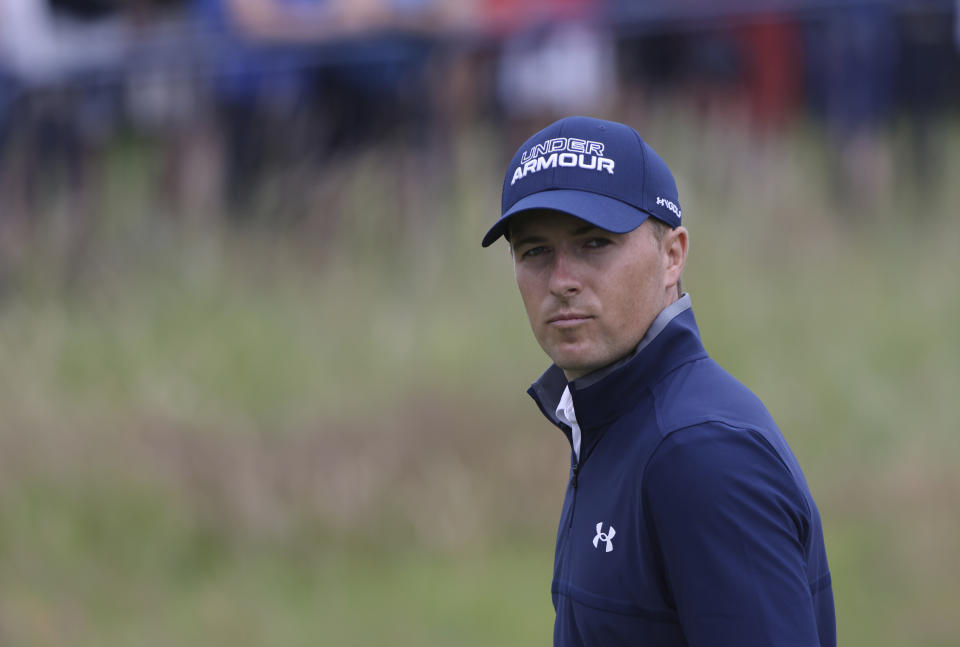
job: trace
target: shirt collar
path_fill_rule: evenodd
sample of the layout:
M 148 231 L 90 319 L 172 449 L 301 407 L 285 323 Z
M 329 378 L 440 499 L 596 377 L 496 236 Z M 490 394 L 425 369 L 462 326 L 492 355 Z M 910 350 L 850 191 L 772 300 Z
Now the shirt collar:
M 555 409 L 555 414 L 558 419 L 568 425 L 576 424 L 576 415 L 571 393 L 570 393 L 569 385 L 565 387 L 558 404 Z
M 570 390 L 569 385 L 564 388 L 563 393 L 555 410 L 556 418 L 570 428 L 572 448 L 579 459 L 581 440 L 581 432 L 576 417 L 575 407 Z

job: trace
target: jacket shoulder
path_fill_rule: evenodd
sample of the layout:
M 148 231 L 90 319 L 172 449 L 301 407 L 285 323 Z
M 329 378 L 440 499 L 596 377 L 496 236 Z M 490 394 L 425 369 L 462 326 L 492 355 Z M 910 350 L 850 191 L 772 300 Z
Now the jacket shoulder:
M 755 394 L 710 358 L 704 358 L 683 365 L 668 375 L 652 389 L 658 424 L 663 435 L 667 435 L 675 430 L 709 422 L 718 422 L 735 427 L 749 428 L 762 432 L 776 430 L 776 425 L 765 406 Z
M 724 430 L 723 434 L 745 435 L 769 447 L 802 490 L 807 491 L 806 480 L 796 458 L 783 435 L 761 400 L 750 390 L 709 357 L 685 364 L 664 378 L 653 390 L 653 404 L 661 441 L 683 430 L 708 427 L 717 430 Z

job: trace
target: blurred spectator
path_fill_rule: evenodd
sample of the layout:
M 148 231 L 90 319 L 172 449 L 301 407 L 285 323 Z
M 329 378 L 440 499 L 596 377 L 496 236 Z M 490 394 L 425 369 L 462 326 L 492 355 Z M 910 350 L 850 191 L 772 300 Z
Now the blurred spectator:
M 747 19 L 740 31 L 741 42 L 744 52 L 744 79 L 749 97 L 752 128 L 765 132 L 782 131 L 796 114 L 802 91 L 802 47 L 797 26 L 787 15 L 761 14 Z
M 504 38 L 497 72 L 499 102 L 508 124 L 507 149 L 515 148 L 514 133 L 534 132 L 560 116 L 574 114 L 603 114 L 611 105 L 615 88 L 615 52 L 611 31 L 600 23 L 601 2 L 594 0 L 543 0 L 536 2 L 508 2 L 504 0 L 487 0 L 484 6 L 486 24 Z
M 747 117 L 748 100 L 745 66 L 752 52 L 738 40 L 737 21 L 726 16 L 698 17 L 697 21 L 670 19 L 670 8 L 660 5 L 643 5 L 650 12 L 624 30 L 619 46 L 626 103 L 624 108 L 635 122 L 642 123 L 649 108 L 656 107 L 689 111 L 696 116 L 699 126 L 709 128 L 721 122 L 728 131 L 731 125 L 740 125 Z M 617 1 L 618 10 L 630 15 L 642 9 Z
M 598 27 L 578 22 L 563 22 L 538 26 L 515 35 L 505 43 L 499 71 L 501 100 L 507 114 L 516 117 L 537 117 L 545 119 L 558 115 L 588 113 L 604 107 L 614 88 L 614 59 L 609 35 Z
M 220 212 L 221 163 L 210 94 L 211 64 L 205 54 L 211 41 L 216 40 L 209 30 L 198 30 L 195 22 L 189 19 L 188 0 L 137 0 L 130 8 L 131 31 L 136 44 L 127 59 L 122 84 L 126 126 L 157 146 L 157 176 L 151 179 L 149 187 L 153 194 L 145 209 L 147 217 L 173 217 L 185 220 L 207 219 Z
M 937 12 L 919 9 L 905 12 L 900 21 L 901 52 L 897 85 L 898 94 L 905 110 L 906 122 L 910 132 L 910 151 L 903 159 L 902 169 L 898 168 L 898 173 L 909 174 L 917 181 L 922 191 L 940 183 L 944 156 L 944 140 L 936 131 L 936 117 L 942 112 L 949 98 L 948 89 L 958 87 L 957 53 L 950 45 L 950 27 Z
M 0 54 L 8 67 L 28 85 L 38 85 L 66 79 L 78 73 L 115 68 L 121 63 L 127 43 L 124 27 L 115 8 L 109 4 L 80 0 L 0 0 Z
M 209 32 L 215 35 L 212 54 L 215 65 L 213 87 L 222 136 L 227 209 L 234 218 L 258 210 L 258 189 L 268 169 L 281 185 L 271 197 L 285 202 L 267 211 L 305 210 L 303 184 L 314 184 L 313 179 L 327 159 L 383 132 L 383 127 L 423 112 L 426 104 L 425 67 L 431 53 L 432 1 L 416 0 L 192 0 L 193 17 Z
M 226 208 L 230 217 L 241 219 L 252 211 L 262 173 L 268 160 L 277 159 L 278 148 L 298 140 L 291 130 L 307 102 L 309 58 L 307 49 L 285 43 L 307 41 L 311 30 L 319 36 L 325 25 L 329 3 L 323 0 L 298 2 L 278 0 L 191 0 L 191 13 L 206 38 L 212 63 L 211 83 L 220 135 Z
M 118 117 L 117 80 L 129 42 L 124 22 L 113 5 L 81 0 L 0 0 L 0 59 L 5 70 L 7 94 L 12 88 L 24 94 L 22 99 L 5 110 L 6 138 L 0 167 L 3 214 L 2 236 L 8 241 L 20 239 L 33 221 L 27 215 L 62 214 L 64 222 L 61 227 L 64 256 L 68 267 L 79 260 L 96 224 L 95 213 L 99 152 L 108 141 Z M 73 268 L 67 267 L 67 276 L 73 276 Z
M 814 25 L 807 35 L 806 49 L 812 98 L 826 119 L 829 143 L 836 151 L 835 163 L 829 173 L 837 199 L 863 207 L 868 206 L 876 192 L 889 180 L 892 170 L 891 153 L 877 133 L 891 115 L 894 99 L 895 65 L 900 51 L 894 16 L 889 5 L 876 3 L 831 9 L 822 23 Z M 850 210 L 853 215 L 860 210 Z

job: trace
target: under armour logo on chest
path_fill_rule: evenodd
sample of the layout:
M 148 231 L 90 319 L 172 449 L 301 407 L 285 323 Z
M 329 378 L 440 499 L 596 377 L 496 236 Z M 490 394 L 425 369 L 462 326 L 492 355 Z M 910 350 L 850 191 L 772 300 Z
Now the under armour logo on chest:
M 613 545 L 612 540 L 616 533 L 615 528 L 611 525 L 606 533 L 602 531 L 603 522 L 598 522 L 596 525 L 596 535 L 593 539 L 594 548 L 599 547 L 599 542 L 603 541 L 606 545 L 605 552 L 610 553 L 613 549 Z

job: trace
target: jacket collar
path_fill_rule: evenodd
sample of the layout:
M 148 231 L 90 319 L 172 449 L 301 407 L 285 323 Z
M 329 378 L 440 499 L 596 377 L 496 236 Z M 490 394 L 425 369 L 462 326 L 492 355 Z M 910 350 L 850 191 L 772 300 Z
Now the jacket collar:
M 689 294 L 684 294 L 680 299 L 663 310 L 656 318 L 632 354 L 608 366 L 569 382 L 577 418 L 587 446 L 588 437 L 599 435 L 605 428 L 635 405 L 639 394 L 660 380 L 668 373 L 683 364 L 706 356 L 693 313 Z M 529 389 L 528 393 L 548 419 L 567 433 L 566 427 L 556 417 L 556 408 L 568 382 L 559 366 L 551 365 Z

